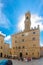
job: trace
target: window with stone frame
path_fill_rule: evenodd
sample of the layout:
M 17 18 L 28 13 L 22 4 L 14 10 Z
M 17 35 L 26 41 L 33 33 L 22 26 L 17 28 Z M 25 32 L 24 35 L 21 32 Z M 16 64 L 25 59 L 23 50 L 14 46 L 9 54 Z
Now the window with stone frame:
M 15 49 L 15 47 L 12 48 Z
M 25 18 L 28 19 L 28 16 Z
M 18 48 L 19 49 L 21 49 L 20 45 Z
M 36 32 L 33 32 L 34 35 Z
M 17 50 L 17 47 L 16 48 Z
M 26 54 L 27 55 L 28 55 L 27 51 Z
M 22 39 L 22 42 L 24 42 L 24 39 Z
M 2 50 L 2 45 L 1 48 Z
M 24 36 L 24 34 L 21 35 Z
M 35 37 L 33 37 L 32 40 L 35 40 Z
M 23 46 L 22 48 L 24 49 L 26 47 Z
M 15 43 L 17 43 L 17 40 L 15 40 Z
M 31 54 L 34 55 L 34 53 Z

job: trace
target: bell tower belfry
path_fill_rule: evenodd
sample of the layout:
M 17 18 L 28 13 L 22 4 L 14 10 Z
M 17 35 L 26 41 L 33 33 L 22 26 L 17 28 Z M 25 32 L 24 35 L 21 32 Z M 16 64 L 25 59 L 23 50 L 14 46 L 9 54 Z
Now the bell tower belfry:
M 30 12 L 27 12 L 25 15 L 25 31 L 29 31 L 30 30 L 31 22 L 30 20 L 31 16 Z

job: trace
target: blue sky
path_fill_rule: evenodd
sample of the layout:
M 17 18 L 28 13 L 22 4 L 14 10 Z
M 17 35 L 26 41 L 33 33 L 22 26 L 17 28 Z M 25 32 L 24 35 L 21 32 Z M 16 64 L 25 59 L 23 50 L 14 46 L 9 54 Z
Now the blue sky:
M 23 25 L 22 24 L 23 24 L 24 16 L 27 11 L 30 11 L 31 12 L 31 16 L 32 16 L 32 26 L 33 26 L 33 24 L 35 24 L 36 23 L 36 26 L 39 24 L 40 25 L 40 44 L 43 45 L 43 0 L 0 0 L 0 30 L 1 32 L 6 35 L 6 41 L 8 41 L 8 43 L 10 43 L 10 41 L 7 40 L 10 40 L 10 38 L 12 34 L 15 34 L 16 32 L 21 31 L 23 29 Z M 21 28 L 20 28 L 21 25 Z M 36 19 L 34 20 L 34 19 Z M 34 18 L 35 17 L 35 18 Z

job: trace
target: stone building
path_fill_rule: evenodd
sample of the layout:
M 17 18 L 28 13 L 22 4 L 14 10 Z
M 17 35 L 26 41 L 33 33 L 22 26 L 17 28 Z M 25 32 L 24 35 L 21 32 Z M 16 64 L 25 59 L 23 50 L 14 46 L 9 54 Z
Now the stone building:
M 31 26 L 31 19 L 30 21 L 31 16 L 30 12 L 28 12 L 25 14 L 25 18 L 24 25 L 25 23 L 25 28 L 23 32 L 18 32 L 20 33 L 14 34 L 12 36 L 12 54 L 13 56 L 17 55 L 19 57 L 26 57 L 39 58 L 40 56 L 40 31 L 39 26 L 36 28 L 32 29 L 30 28 Z
M 0 34 L 0 57 L 4 57 L 4 36 Z
M 12 48 L 9 48 L 9 56 L 12 56 Z
M 9 47 L 10 47 L 8 43 L 4 43 L 4 57 L 5 57 L 9 56 Z
M 40 57 L 43 57 L 43 46 L 41 47 L 40 48 Z
M 9 47 L 10 47 L 8 43 L 7 45 L 4 41 L 4 39 L 5 35 L 4 37 L 1 33 L 0 36 L 0 57 L 5 57 L 6 55 L 6 58 L 9 54 Z

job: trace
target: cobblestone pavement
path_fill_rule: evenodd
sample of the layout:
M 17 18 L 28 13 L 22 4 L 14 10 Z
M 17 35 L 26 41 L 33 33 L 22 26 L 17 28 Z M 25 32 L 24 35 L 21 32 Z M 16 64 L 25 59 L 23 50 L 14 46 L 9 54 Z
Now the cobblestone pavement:
M 28 62 L 15 60 L 12 60 L 13 64 L 14 65 L 43 65 L 43 58 L 39 58 L 41 59 L 33 60 Z

